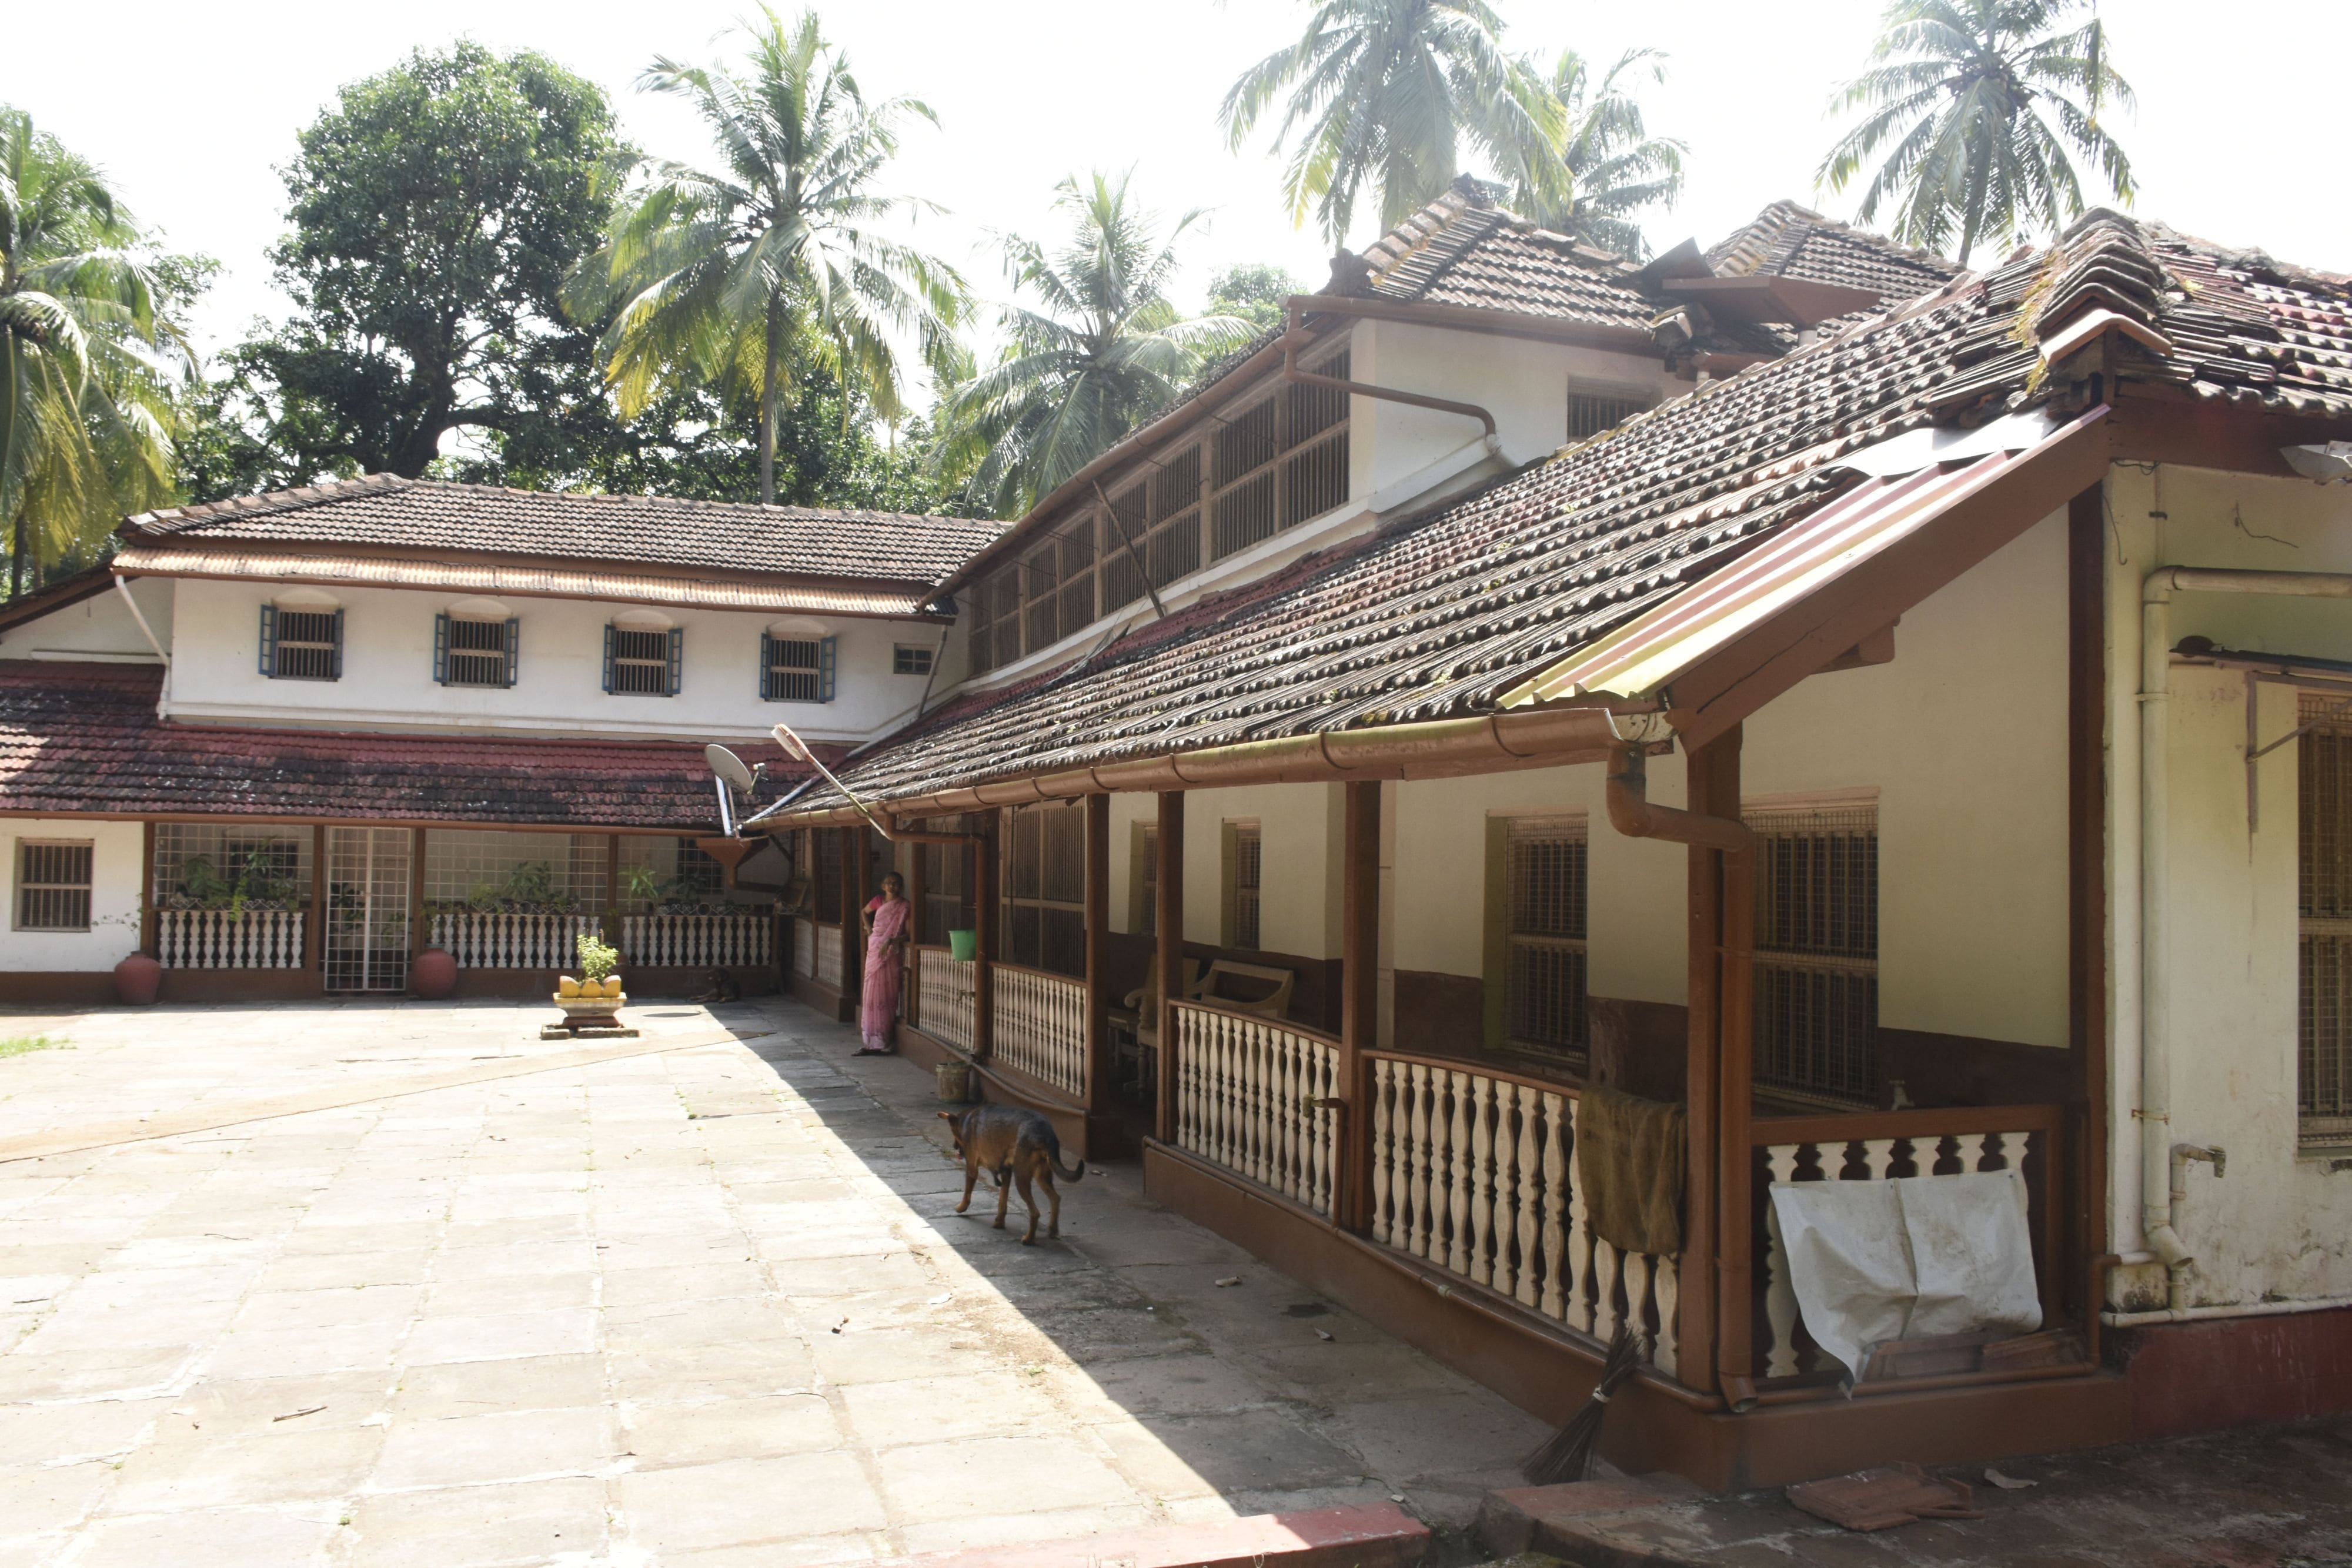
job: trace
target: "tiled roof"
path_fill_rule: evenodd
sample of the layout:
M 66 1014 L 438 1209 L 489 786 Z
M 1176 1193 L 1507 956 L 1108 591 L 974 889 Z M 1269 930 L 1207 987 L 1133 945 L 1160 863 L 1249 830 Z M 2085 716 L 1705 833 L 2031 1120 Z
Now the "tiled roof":
M 1892 303 L 1936 289 L 1958 275 L 1959 268 L 1945 258 L 1834 221 L 1794 203 L 1783 201 L 1768 206 L 1748 225 L 1709 249 L 1705 257 L 1718 276 L 1775 275 L 1875 290 L 1885 303 Z
M 1629 280 L 1633 270 L 1614 256 L 1537 227 L 1490 204 L 1469 183 L 1462 182 L 1364 252 L 1373 269 L 1370 286 L 1374 295 L 1394 299 L 1508 312 L 1646 331 L 1657 309 Z
M 2031 405 L 2072 383 L 2041 368 L 2039 344 L 2095 307 L 2137 312 L 2178 345 L 2162 361 L 2123 350 L 2130 375 L 2274 407 L 2352 418 L 2352 292 L 2312 275 L 2265 270 L 2106 214 L 2092 214 L 2053 250 L 2027 254 L 1676 400 L 1459 502 L 1297 564 L 1286 573 L 1139 630 L 1081 665 L 1010 695 L 965 699 L 859 761 L 847 782 L 884 800 L 1112 761 L 1321 731 L 1492 711 L 1502 693 L 1736 557 L 1755 540 L 1851 487 L 1857 476 L 1833 465 L 1839 455 L 1910 428 Z
M 887 512 L 837 511 L 629 496 L 536 492 L 378 476 L 140 515 L 123 524 L 126 538 L 151 542 L 264 543 L 316 548 L 359 547 L 476 553 L 937 585 L 1003 528 L 999 522 Z
M 163 671 L 156 667 L 0 659 L 0 810 L 52 813 L 224 815 L 716 831 L 714 793 L 700 747 L 688 744 L 323 732 L 163 723 L 155 714 Z M 737 749 L 771 768 L 763 792 L 771 800 L 808 771 L 772 746 Z

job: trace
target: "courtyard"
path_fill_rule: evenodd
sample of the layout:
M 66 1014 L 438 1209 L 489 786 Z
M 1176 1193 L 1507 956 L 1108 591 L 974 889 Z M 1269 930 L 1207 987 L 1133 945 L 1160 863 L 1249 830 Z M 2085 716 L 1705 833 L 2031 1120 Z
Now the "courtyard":
M 1213 1236 L 1146 1204 L 1130 1166 L 1096 1166 L 1065 1197 L 1062 1240 L 1032 1246 L 952 1210 L 961 1188 L 930 1078 L 898 1060 L 850 1061 L 851 1032 L 785 1000 L 635 1009 L 644 1038 L 581 1048 L 536 1039 L 542 1006 L 338 1003 L 9 1016 L 0 1032 L 21 1049 L 0 1066 L 0 1568 L 49 1564 L 772 1564 L 855 1562 L 1394 1499 L 1433 1524 L 1463 1525 L 1544 1433 L 1531 1418 Z

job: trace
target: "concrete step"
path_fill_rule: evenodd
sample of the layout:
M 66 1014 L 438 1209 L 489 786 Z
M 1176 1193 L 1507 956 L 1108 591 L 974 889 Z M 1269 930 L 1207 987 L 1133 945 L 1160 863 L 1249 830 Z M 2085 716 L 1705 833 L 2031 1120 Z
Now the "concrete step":
M 904 1559 L 884 1568 L 1410 1568 L 1420 1563 L 1431 1542 L 1431 1530 L 1392 1503 L 1383 1501 L 1288 1513 L 1249 1516 L 1214 1523 L 1161 1526 L 1062 1541 L 957 1551 Z

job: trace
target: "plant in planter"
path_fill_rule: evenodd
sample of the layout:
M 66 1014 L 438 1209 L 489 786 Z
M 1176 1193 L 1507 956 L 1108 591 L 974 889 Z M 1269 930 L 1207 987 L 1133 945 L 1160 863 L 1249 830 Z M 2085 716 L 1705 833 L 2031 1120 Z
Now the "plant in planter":
M 626 999 L 615 970 L 620 956 L 617 950 L 593 934 L 581 933 L 575 942 L 582 975 L 577 977 L 563 975 L 559 980 L 559 989 L 553 998 L 572 1028 L 614 1015 Z

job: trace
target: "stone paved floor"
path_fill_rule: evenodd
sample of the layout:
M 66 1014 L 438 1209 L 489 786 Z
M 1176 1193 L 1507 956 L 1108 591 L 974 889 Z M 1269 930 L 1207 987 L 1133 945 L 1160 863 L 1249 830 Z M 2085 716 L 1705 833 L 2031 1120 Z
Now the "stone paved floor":
M 1130 1166 L 1091 1176 L 1066 1196 L 1063 1244 L 1034 1247 L 950 1212 L 961 1177 L 943 1158 L 928 1078 L 900 1061 L 848 1061 L 849 1032 L 785 1001 L 719 1009 L 734 1040 L 0 1166 L 0 1568 L 24 1564 L 780 1564 L 839 1562 L 1399 1495 L 1433 1521 L 1463 1521 L 1541 1432 L 1523 1415 L 1196 1228 L 1143 1204 Z M 530 1007 L 392 1005 L 153 1009 L 67 1019 L 0 1018 L 0 1034 L 62 1034 L 75 1048 L 0 1059 L 0 1134 L 262 1101 L 293 1084 L 380 1091 L 407 1059 L 422 1072 L 538 1050 Z M 716 1039 L 710 1013 L 646 1009 L 647 1028 Z

